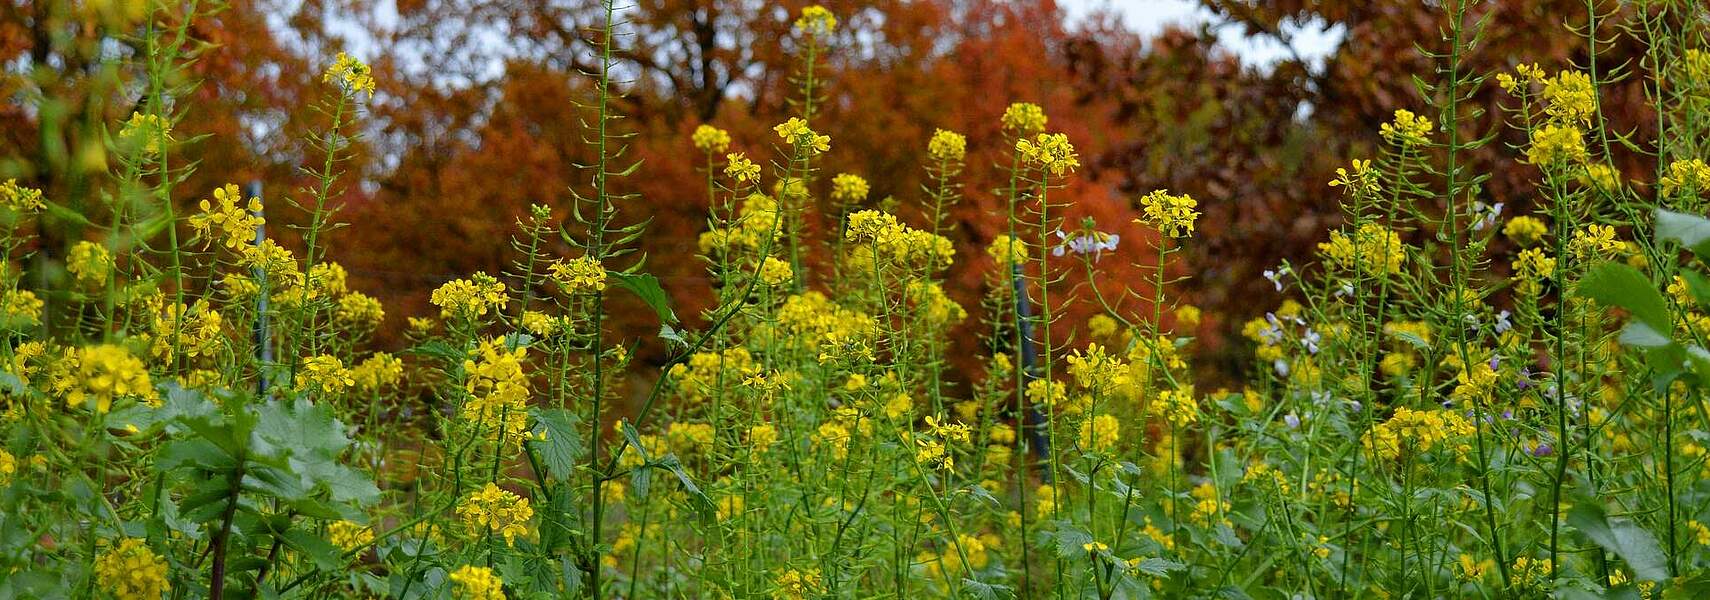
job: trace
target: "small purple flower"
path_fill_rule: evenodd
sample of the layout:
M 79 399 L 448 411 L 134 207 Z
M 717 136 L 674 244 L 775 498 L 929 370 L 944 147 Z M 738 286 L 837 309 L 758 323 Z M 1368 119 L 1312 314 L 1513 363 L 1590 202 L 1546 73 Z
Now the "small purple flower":
M 1475 202 L 1473 209 L 1479 220 L 1475 221 L 1472 226 L 1472 231 L 1482 231 L 1495 225 L 1496 221 L 1499 219 L 1504 207 L 1504 203 L 1498 202 L 1493 205 L 1487 205 L 1482 202 Z
M 1511 314 L 1508 310 L 1502 310 L 1496 317 L 1496 322 L 1494 328 L 1497 334 L 1501 334 L 1511 330 L 1513 326 L 1510 320 Z
M 1268 280 L 1272 282 L 1277 292 L 1281 292 L 1283 289 L 1282 279 L 1293 273 L 1287 264 L 1283 264 L 1274 269 L 1268 269 L 1263 272 L 1263 276 Z
M 1553 449 L 1549 444 L 1540 442 L 1531 451 L 1531 455 L 1538 457 L 1545 457 L 1553 455 Z
M 1300 425 L 1300 418 L 1292 412 L 1291 412 L 1283 416 L 1284 423 L 1291 429 L 1298 429 Z
M 1320 351 L 1319 343 L 1321 340 L 1321 335 L 1311 329 L 1307 329 L 1302 336 L 1302 343 L 1310 353 L 1315 355 Z
M 1519 376 L 1516 383 L 1519 390 L 1524 390 L 1530 388 L 1534 384 L 1531 378 L 1532 374 L 1530 366 L 1522 368 L 1519 373 Z

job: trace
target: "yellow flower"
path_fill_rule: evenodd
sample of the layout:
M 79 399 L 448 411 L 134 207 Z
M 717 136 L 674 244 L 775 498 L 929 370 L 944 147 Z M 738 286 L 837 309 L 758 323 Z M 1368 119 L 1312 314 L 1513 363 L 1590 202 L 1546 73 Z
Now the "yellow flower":
M 0 487 L 9 484 L 13 476 L 17 471 L 17 461 L 14 455 L 3 449 L 0 449 Z
M 213 199 L 202 199 L 199 204 L 200 212 L 187 218 L 192 230 L 202 237 L 205 245 L 219 237 L 224 247 L 231 250 L 238 250 L 255 240 L 257 229 L 266 222 L 260 213 L 264 208 L 259 197 L 244 201 L 238 187 L 234 184 L 227 184 L 213 191 Z
M 505 284 L 482 272 L 477 272 L 468 279 L 459 279 L 448 282 L 431 293 L 430 302 L 441 308 L 442 318 L 474 319 L 486 315 L 489 310 L 501 308 L 507 303 Z
M 1664 194 L 1672 195 L 1681 190 L 1685 190 L 1692 195 L 1698 195 L 1710 190 L 1710 165 L 1701 159 L 1679 160 L 1669 164 L 1668 173 L 1660 181 Z
M 805 121 L 797 117 L 792 117 L 785 122 L 774 127 L 774 131 L 787 143 L 796 148 L 805 150 L 811 155 L 825 152 L 829 150 L 829 136 L 819 135 L 810 128 Z
M 135 397 L 152 406 L 158 406 L 160 402 L 143 363 L 123 347 L 103 344 L 72 350 L 57 364 L 62 373 L 53 384 L 54 391 L 63 397 L 70 407 L 85 406 L 89 401 L 94 400 L 94 410 L 99 414 L 108 413 L 115 398 Z
M 1429 133 L 1435 126 L 1431 120 L 1405 109 L 1397 109 L 1394 113 L 1394 120 L 1389 123 L 1385 123 L 1380 126 L 1380 134 L 1387 140 L 1395 144 L 1405 146 L 1413 146 L 1427 143 Z
M 697 127 L 690 138 L 697 149 L 710 154 L 717 153 L 724 153 L 731 142 L 731 135 L 726 131 L 703 123 Z
M 1088 331 L 1096 338 L 1107 338 L 1115 334 L 1118 328 L 1117 322 L 1109 316 L 1104 314 L 1097 314 L 1089 318 L 1087 322 Z
M 796 569 L 792 568 L 776 575 L 773 581 L 775 589 L 772 594 L 773 600 L 804 600 L 810 598 L 815 598 L 824 593 L 823 583 L 818 569 Z
M 455 597 L 459 600 L 505 600 L 506 596 L 503 591 L 503 582 L 490 568 L 465 565 L 450 573 L 449 578 L 456 588 Z
M 0 313 L 6 321 L 14 325 L 31 326 L 39 323 L 44 302 L 29 290 L 15 289 L 0 293 Z
M 1108 451 L 1113 449 L 1120 438 L 1120 422 L 1115 416 L 1107 414 L 1099 414 L 1083 423 L 1080 433 L 1080 443 L 1083 448 L 1090 451 Z
M 1587 154 L 1582 131 L 1575 125 L 1558 125 L 1551 122 L 1532 134 L 1532 142 L 1527 151 L 1527 163 L 1542 166 L 1560 163 L 1577 163 L 1586 161 Z
M 1574 232 L 1567 246 L 1567 250 L 1578 260 L 1583 261 L 1600 258 L 1605 259 L 1611 258 L 1622 250 L 1622 244 L 1616 240 L 1616 234 L 1612 226 L 1593 224 Z
M 114 266 L 114 259 L 105 247 L 95 242 L 87 241 L 78 241 L 69 251 L 66 261 L 66 268 L 78 285 L 87 288 L 97 288 L 105 284 Z
M 507 545 L 514 545 L 515 537 L 529 535 L 529 522 L 535 514 L 527 500 L 490 482 L 480 489 L 471 492 L 458 502 L 456 512 L 471 532 L 477 534 L 496 533 L 505 538 Z
M 1185 385 L 1178 389 L 1160 391 L 1158 395 L 1159 401 L 1168 420 L 1179 428 L 1196 422 L 1199 416 L 1199 407 L 1194 395 L 1194 389 L 1192 385 Z
M 1397 234 L 1376 223 L 1364 223 L 1351 236 L 1341 231 L 1332 232 L 1330 241 L 1318 244 L 1318 249 L 1328 262 L 1338 267 L 1357 270 L 1368 275 L 1400 274 L 1406 258 L 1404 246 Z
M 1476 561 L 1469 554 L 1461 553 L 1457 561 L 1457 577 L 1464 581 L 1481 581 L 1495 566 L 1494 561 L 1487 559 L 1480 561 Z
M 557 261 L 549 267 L 550 276 L 566 294 L 581 294 L 603 292 L 606 287 L 607 272 L 601 263 L 593 257 L 584 256 L 566 261 Z
M 865 200 L 869 193 L 870 187 L 867 181 L 858 175 L 847 173 L 840 173 L 833 178 L 831 195 L 833 199 L 851 203 L 857 203 Z
M 370 330 L 379 326 L 384 319 L 385 314 L 383 305 L 377 299 L 359 292 L 351 292 L 340 297 L 334 312 L 335 322 L 361 330 Z
M 760 167 L 752 161 L 746 158 L 745 153 L 732 153 L 726 155 L 727 163 L 724 169 L 725 175 L 741 182 L 748 182 L 756 180 L 760 173 Z
M 171 587 L 168 577 L 168 563 L 148 547 L 146 541 L 138 538 L 124 538 L 116 545 L 98 555 L 94 564 L 94 579 L 111 595 L 120 600 L 159 600 Z
M 319 355 L 304 360 L 295 377 L 295 389 L 300 391 L 314 389 L 329 395 L 339 395 L 356 383 L 350 372 L 337 357 L 326 355 Z
M 0 183 L 0 205 L 14 212 L 34 212 L 45 207 L 40 190 L 18 185 L 16 179 L 7 179 Z
M 828 35 L 837 27 L 837 19 L 829 10 L 820 5 L 811 5 L 802 10 L 799 18 L 793 23 L 796 30 L 816 38 Z
M 1152 226 L 1166 236 L 1174 238 L 1186 237 L 1193 234 L 1196 218 L 1202 214 L 1194 210 L 1198 203 L 1188 195 L 1173 195 L 1163 190 L 1156 190 L 1141 198 L 1143 213 L 1135 222 Z
M 1057 176 L 1061 176 L 1080 167 L 1077 152 L 1064 133 L 1055 134 L 1039 133 L 1033 141 L 1024 138 L 1017 141 L 1016 150 L 1030 164 Z
M 928 155 L 935 160 L 947 163 L 954 163 L 962 161 L 966 154 L 966 138 L 961 134 L 942 129 L 936 129 L 928 144 Z
M 403 373 L 403 362 L 387 353 L 376 353 L 369 358 L 358 364 L 351 372 L 352 378 L 359 389 L 371 393 L 383 392 L 387 388 L 396 387 L 402 381 Z
M 328 539 L 337 547 L 346 552 L 352 551 L 373 544 L 375 537 L 374 531 L 367 526 L 344 520 L 328 524 Z
M 1380 173 L 1371 168 L 1371 160 L 1354 159 L 1351 164 L 1352 171 L 1347 168 L 1336 168 L 1337 178 L 1327 183 L 1331 187 L 1346 187 L 1349 193 L 1375 194 L 1381 191 Z
M 1180 305 L 1174 311 L 1176 320 L 1176 324 L 1181 330 L 1190 332 L 1198 327 L 1201 322 L 1202 316 L 1202 312 L 1200 308 L 1192 305 Z
M 1596 90 L 1587 74 L 1574 71 L 1562 71 L 1556 77 L 1545 80 L 1542 98 L 1548 103 L 1546 111 L 1552 118 L 1562 122 L 1588 124 L 1596 111 Z
M 1689 520 L 1687 523 L 1687 529 L 1691 532 L 1693 540 L 1696 544 L 1710 546 L 1710 528 L 1696 520 Z
M 774 257 L 767 256 L 764 260 L 759 271 L 760 282 L 769 286 L 778 286 L 793 281 L 793 271 L 789 263 Z
M 481 431 L 487 440 L 498 440 L 501 434 L 508 445 L 520 444 L 527 435 L 529 381 L 521 363 L 526 356 L 526 348 L 507 348 L 504 337 L 484 341 L 471 351 L 471 358 L 464 360 L 463 367 L 466 374 L 464 389 L 468 397 L 461 407 L 460 416 L 463 421 Z
M 1014 239 L 1007 235 L 998 235 L 987 248 L 986 253 L 990 256 L 1001 266 L 1007 269 L 1019 264 L 1023 264 L 1027 262 L 1029 255 L 1026 242 Z
M 748 434 L 749 445 L 754 453 L 762 453 L 768 450 L 778 439 L 778 433 L 775 427 L 770 424 L 761 424 L 750 427 Z
M 1030 103 L 1013 103 L 1008 106 L 1001 117 L 1002 129 L 1014 131 L 1023 136 L 1043 131 L 1049 120 L 1040 106 Z
M 341 51 L 336 57 L 334 62 L 325 71 L 322 78 L 323 82 L 336 84 L 347 94 L 354 95 L 365 92 L 371 99 L 375 91 L 375 83 L 369 66 Z
M 1405 451 L 1423 453 L 1447 442 L 1472 435 L 1475 429 L 1460 413 L 1450 410 L 1415 411 L 1405 407 L 1398 407 L 1390 420 L 1372 427 L 1361 439 L 1362 445 L 1386 460 L 1395 460 Z
M 1539 219 L 1529 216 L 1517 216 L 1509 221 L 1503 228 L 1503 234 L 1518 245 L 1523 246 L 1530 246 L 1539 242 L 1548 232 L 1547 226 Z
M 157 115 L 135 112 L 120 129 L 119 138 L 131 147 L 140 150 L 143 156 L 154 156 L 161 152 L 163 143 L 170 144 L 173 140 L 171 136 L 172 127 L 170 122 Z

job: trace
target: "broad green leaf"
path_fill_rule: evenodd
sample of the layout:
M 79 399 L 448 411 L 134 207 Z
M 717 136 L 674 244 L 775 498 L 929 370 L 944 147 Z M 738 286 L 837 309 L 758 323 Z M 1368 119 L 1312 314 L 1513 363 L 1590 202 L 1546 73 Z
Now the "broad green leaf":
M 1672 332 L 1671 320 L 1667 302 L 1643 274 L 1629 265 L 1611 262 L 1604 262 L 1594 265 L 1577 286 L 1580 294 L 1593 299 L 1606 306 L 1619 307 L 1629 312 L 1633 318 L 1647 326 L 1655 332 Z M 1635 339 L 1650 339 L 1649 336 L 1638 335 Z
M 679 481 L 690 498 L 699 515 L 705 523 L 713 523 L 715 508 L 711 500 L 684 470 L 675 455 L 667 455 L 657 462 L 656 466 L 670 471 Z
M 676 323 L 677 319 L 669 304 L 669 299 L 655 276 L 645 273 L 627 273 L 611 272 L 607 275 L 617 280 L 619 285 L 633 292 L 655 311 L 663 323 L 667 324 Z
M 584 451 L 582 441 L 576 429 L 578 419 L 574 413 L 565 409 L 547 409 L 535 408 L 533 412 L 535 421 L 533 430 L 536 440 L 530 443 L 537 451 L 549 475 L 559 481 L 571 480 L 577 462 Z
M 1702 260 L 1710 260 L 1710 220 L 1702 217 L 1658 208 L 1655 214 L 1657 237 L 1678 242 L 1690 250 Z
M 1568 523 L 1583 533 L 1593 542 L 1622 559 L 1633 571 L 1636 579 L 1642 581 L 1667 581 L 1669 577 L 1665 556 L 1655 537 L 1630 519 L 1608 517 L 1600 506 L 1592 502 L 1582 502 L 1573 507 L 1567 515 Z
M 301 552 L 312 560 L 318 569 L 329 572 L 336 572 L 344 563 L 342 552 L 329 542 L 317 535 L 294 527 L 281 537 L 288 546 Z

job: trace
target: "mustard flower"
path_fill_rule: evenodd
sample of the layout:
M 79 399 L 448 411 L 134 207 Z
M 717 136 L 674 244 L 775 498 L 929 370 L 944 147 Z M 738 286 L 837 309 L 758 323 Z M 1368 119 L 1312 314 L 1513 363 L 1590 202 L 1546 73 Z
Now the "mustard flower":
M 162 143 L 172 143 L 172 126 L 170 122 L 158 115 L 134 113 L 122 126 L 118 138 L 130 147 L 138 149 L 145 156 L 158 155 L 162 150 Z
M 498 440 L 501 436 L 508 445 L 517 446 L 528 434 L 527 428 L 529 381 L 522 364 L 526 356 L 526 348 L 507 348 L 504 338 L 494 338 L 483 342 L 473 349 L 463 364 L 465 374 L 464 389 L 468 396 L 461 409 L 460 416 L 465 422 L 483 432 L 486 440 Z
M 402 382 L 404 369 L 402 361 L 388 353 L 375 353 L 352 369 L 351 374 L 357 388 L 370 393 L 377 393 L 398 385 Z
M 449 579 L 455 586 L 455 599 L 460 600 L 505 600 L 502 581 L 490 568 L 464 565 L 449 574 Z
M 1685 160 L 1675 161 L 1668 166 L 1668 174 L 1662 177 L 1660 181 L 1664 194 L 1673 195 L 1678 191 L 1684 190 L 1693 195 L 1699 195 L 1710 190 L 1710 165 L 1700 159 Z
M 1560 122 L 1588 124 L 1596 111 L 1596 90 L 1587 74 L 1575 71 L 1562 71 L 1556 77 L 1545 80 L 1542 97 L 1547 103 L 1546 112 L 1552 118 Z
M 805 600 L 809 598 L 816 598 L 825 592 L 819 569 L 809 569 L 789 569 L 775 576 L 773 582 L 775 588 L 771 596 L 775 600 Z
M 1001 122 L 1003 129 L 1015 132 L 1023 136 L 1034 134 L 1043 131 L 1047 124 L 1048 119 L 1041 107 L 1031 103 L 1013 103 L 1008 106 L 1001 117 Z
M 375 91 L 375 81 L 368 65 L 341 51 L 323 74 L 322 82 L 338 85 L 343 92 L 352 96 L 365 92 L 371 99 Z
M 1613 227 L 1607 225 L 1593 224 L 1574 232 L 1573 237 L 1568 241 L 1567 249 L 1577 260 L 1584 261 L 1600 258 L 1605 259 L 1611 259 L 1624 248 L 1616 238 L 1616 233 Z
M 831 195 L 833 199 L 849 203 L 858 203 L 866 199 L 870 190 L 868 182 L 861 176 L 849 173 L 840 173 L 833 178 Z
M 759 271 L 760 282 L 768 286 L 779 286 L 793 281 L 794 274 L 791 265 L 787 262 L 774 257 L 768 256 L 763 261 Z
M 1079 441 L 1081 446 L 1086 450 L 1100 452 L 1112 450 L 1120 438 L 1120 422 L 1115 416 L 1107 414 L 1101 414 L 1088 419 L 1082 424 Z
M 1044 170 L 1056 176 L 1061 176 L 1076 169 L 1081 166 L 1075 149 L 1065 134 L 1055 134 L 1039 133 L 1033 141 L 1024 138 L 1017 141 L 1016 148 L 1017 152 L 1026 159 L 1029 164 Z
M 1384 138 L 1392 143 L 1403 146 L 1414 146 L 1428 143 L 1428 135 L 1435 126 L 1431 120 L 1406 109 L 1397 109 L 1394 113 L 1394 121 L 1380 125 L 1380 133 Z
M 348 552 L 371 545 L 375 539 L 374 531 L 368 526 L 345 520 L 332 522 L 328 526 L 328 537 L 332 544 L 343 551 Z
M 833 32 L 837 26 L 837 19 L 829 10 L 820 5 L 811 5 L 802 9 L 798 19 L 793 23 L 796 30 L 815 38 L 826 36 Z
M 1369 195 L 1381 192 L 1380 173 L 1376 170 L 1372 169 L 1370 160 L 1354 159 L 1349 167 L 1338 167 L 1336 171 L 1337 177 L 1327 184 L 1331 187 L 1345 187 L 1348 193 L 1361 193 Z
M 43 209 L 45 205 L 42 199 L 43 195 L 40 190 L 18 185 L 17 179 L 7 179 L 0 183 L 0 205 L 14 212 L 26 213 L 33 212 Z
M 187 218 L 190 226 L 203 240 L 204 246 L 218 237 L 227 249 L 237 250 L 252 242 L 256 236 L 256 230 L 266 222 L 259 214 L 263 208 L 260 198 L 250 198 L 245 202 L 236 184 L 227 184 L 214 190 L 212 199 L 202 199 L 199 204 L 200 212 Z
M 470 530 L 476 534 L 497 533 L 505 539 L 507 544 L 514 546 L 515 537 L 529 535 L 529 522 L 535 514 L 528 500 L 489 482 L 483 487 L 468 494 L 457 503 L 456 512 Z
M 1541 241 L 1548 232 L 1547 226 L 1539 219 L 1529 216 L 1519 216 L 1510 220 L 1503 229 L 1503 235 L 1520 246 L 1531 246 Z
M 14 289 L 0 293 L 0 316 L 7 322 L 15 326 L 31 326 L 39 323 L 42 310 L 45 304 L 33 291 L 21 289 Z
M 1156 190 L 1141 198 L 1143 213 L 1135 222 L 1151 226 L 1164 235 L 1174 238 L 1188 237 L 1193 234 L 1196 219 L 1202 214 L 1194 210 L 1198 202 L 1188 195 L 1173 195 L 1163 190 Z
M 1533 133 L 1530 147 L 1527 151 L 1527 163 L 1541 166 L 1562 163 L 1573 163 L 1584 162 L 1588 156 L 1582 132 L 1576 125 L 1561 125 L 1550 123 Z
M 792 117 L 785 122 L 774 127 L 774 131 L 787 143 L 796 148 L 807 150 L 809 155 L 823 153 L 829 150 L 829 136 L 821 135 L 810 129 L 805 121 L 797 117 Z
M 966 154 L 966 138 L 959 133 L 937 128 L 928 143 L 928 155 L 935 160 L 948 163 L 956 163 L 962 161 Z
M 318 355 L 304 360 L 295 377 L 295 389 L 299 391 L 315 389 L 330 396 L 340 394 L 356 383 L 351 373 L 336 356 Z
M 1405 407 L 1398 407 L 1389 420 L 1374 426 L 1361 437 L 1362 445 L 1386 460 L 1395 460 L 1405 451 L 1421 453 L 1428 452 L 1435 447 L 1473 435 L 1474 429 L 1471 423 L 1458 412 L 1447 410 L 1416 411 Z M 1465 451 L 1464 447 L 1456 446 L 1457 451 Z
M 69 251 L 66 261 L 66 268 L 78 285 L 87 288 L 97 288 L 105 284 L 114 266 L 114 258 L 103 245 L 90 241 L 78 241 Z
M 724 169 L 725 175 L 740 182 L 748 182 L 755 181 L 760 173 L 761 168 L 742 153 L 726 154 L 727 163 Z
M 106 414 L 115 399 L 131 397 L 140 399 L 151 406 L 158 406 L 160 402 L 143 362 L 121 346 L 102 344 L 71 350 L 59 363 L 59 376 L 51 387 L 72 407 L 87 406 L 91 401 L 96 414 Z
M 477 272 L 468 279 L 459 279 L 448 282 L 437 289 L 430 295 L 430 302 L 441 308 L 442 318 L 474 319 L 486 315 L 489 310 L 502 308 L 508 301 L 506 294 L 506 285 L 483 272 Z
M 1364 223 L 1351 236 L 1341 231 L 1332 232 L 1330 241 L 1318 244 L 1318 250 L 1330 264 L 1341 268 L 1354 269 L 1369 275 L 1399 274 L 1406 259 L 1405 248 L 1397 234 L 1376 223 Z
M 116 545 L 99 554 L 94 563 L 94 578 L 107 593 L 120 600 L 158 600 L 172 587 L 168 578 L 168 562 L 147 546 L 146 541 L 138 538 L 124 538 Z
M 334 311 L 334 318 L 337 323 L 353 327 L 359 330 L 372 330 L 383 322 L 385 315 L 384 308 L 380 301 L 370 296 L 357 292 L 351 292 L 340 297 Z
M 696 148 L 709 154 L 722 153 L 726 152 L 731 142 L 731 135 L 726 131 L 703 123 L 695 129 L 691 136 L 691 140 Z
M 549 267 L 550 276 L 566 294 L 585 294 L 603 292 L 606 287 L 607 272 L 598 260 L 592 257 L 584 256 L 566 261 L 561 260 L 554 263 Z
M 4 486 L 10 483 L 12 477 L 16 474 L 18 465 L 16 457 L 2 448 L 0 448 L 0 486 Z

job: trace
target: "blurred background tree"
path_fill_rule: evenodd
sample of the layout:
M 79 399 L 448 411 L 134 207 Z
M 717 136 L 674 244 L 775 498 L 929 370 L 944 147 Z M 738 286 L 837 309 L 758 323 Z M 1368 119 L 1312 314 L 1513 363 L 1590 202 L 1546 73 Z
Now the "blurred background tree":
M 1200 362 L 1213 375 L 1231 375 L 1246 363 L 1240 344 L 1228 344 L 1241 323 L 1281 300 L 1260 273 L 1284 258 L 1300 263 L 1341 219 L 1329 181 L 1336 167 L 1377 152 L 1377 128 L 1398 107 L 1431 113 L 1413 83 L 1435 77 L 1412 40 L 1440 40 L 1441 12 L 1417 0 L 1201 0 L 1212 20 L 1145 38 L 1104 12 L 1071 22 L 1053 0 L 644 0 L 629 11 L 623 111 L 646 176 L 626 181 L 642 198 L 624 214 L 653 220 L 642 249 L 684 316 L 708 307 L 709 278 L 691 254 L 705 218 L 704 184 L 688 133 L 704 122 L 732 131 L 735 149 L 766 157 L 775 138 L 769 128 L 788 114 L 796 47 L 788 28 L 802 6 L 820 2 L 840 16 L 834 51 L 825 62 L 828 99 L 814 126 L 834 139 L 823 179 L 841 171 L 865 175 L 872 184 L 870 205 L 891 197 L 905 216 L 916 216 L 926 141 L 936 127 L 965 133 L 970 147 L 966 197 L 951 218 L 958 254 L 949 292 L 971 309 L 977 301 L 991 260 L 982 252 L 1002 222 L 997 164 L 1007 150 L 995 123 L 1010 101 L 1037 102 L 1078 147 L 1086 167 L 1072 179 L 1070 225 L 1090 216 L 1101 230 L 1123 235 L 1123 252 L 1101 260 L 1100 286 L 1142 285 L 1148 235 L 1130 224 L 1136 197 L 1158 187 L 1192 194 L 1207 213 L 1180 269 L 1191 276 L 1187 301 L 1205 308 Z M 189 206 L 223 181 L 264 180 L 275 225 L 295 220 L 278 200 L 304 183 L 299 171 L 320 68 L 342 49 L 373 63 L 381 91 L 371 106 L 356 185 L 344 191 L 346 229 L 332 241 L 331 256 L 349 267 L 353 285 L 386 301 L 393 335 L 407 316 L 428 313 L 428 291 L 469 271 L 505 272 L 514 224 L 536 202 L 562 208 L 586 157 L 581 109 L 591 57 L 584 31 L 600 17 L 593 1 L 467 0 L 235 0 L 197 25 L 197 37 L 214 41 L 188 75 L 207 82 L 182 102 L 181 141 L 215 133 L 184 148 L 197 167 L 175 200 Z M 43 0 L 0 3 L 0 177 L 15 177 L 69 206 L 98 201 L 104 183 L 87 176 L 105 167 L 101 138 L 132 110 L 140 75 L 115 59 L 130 55 L 144 0 Z M 1526 59 L 1550 70 L 1585 66 L 1585 35 L 1539 35 L 1587 18 L 1580 0 L 1511 0 L 1480 5 L 1486 33 L 1468 68 L 1490 73 Z M 1520 184 L 1530 175 L 1503 146 L 1520 141 L 1488 115 L 1471 135 L 1496 135 L 1470 167 L 1496 174 L 1482 192 L 1515 214 L 1531 206 Z M 1302 27 L 1341 28 L 1344 38 L 1324 56 L 1285 55 L 1266 64 L 1246 64 L 1225 42 L 1229 32 L 1289 49 Z M 1623 81 L 1603 91 L 1604 110 L 1615 123 L 1642 131 L 1648 122 L 1638 85 Z M 1637 69 L 1633 47 L 1613 24 L 1596 30 L 1614 52 L 1603 68 Z M 648 338 L 657 325 L 641 306 L 631 306 L 618 321 L 631 337 Z M 82 232 L 50 219 L 42 244 L 65 246 Z M 1494 107 L 1497 90 L 1489 83 L 1472 103 Z M 1066 318 L 1083 319 L 1091 307 L 1077 305 Z

